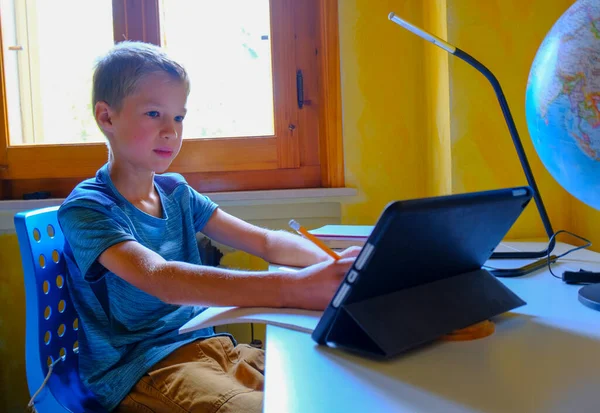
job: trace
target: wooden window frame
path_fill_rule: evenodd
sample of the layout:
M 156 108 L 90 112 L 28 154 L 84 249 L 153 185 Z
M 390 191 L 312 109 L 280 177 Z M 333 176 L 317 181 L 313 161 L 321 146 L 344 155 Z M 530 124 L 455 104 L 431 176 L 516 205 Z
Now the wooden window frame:
M 280 18 L 272 18 L 272 46 L 273 66 L 280 69 L 273 71 L 274 90 L 275 134 L 267 137 L 202 139 L 187 139 L 169 171 L 182 173 L 193 187 L 202 192 L 328 187 L 344 187 L 341 123 L 341 106 L 337 0 L 271 0 L 271 14 Z M 30 192 L 49 191 L 53 197 L 65 197 L 81 179 L 90 178 L 107 159 L 106 145 L 97 143 L 49 145 L 13 146 L 8 145 L 7 109 L 4 68 L 0 65 L 0 199 L 17 199 Z M 160 44 L 160 31 L 158 15 L 158 0 L 113 0 L 114 38 L 137 40 Z M 300 110 L 296 98 L 296 70 L 304 72 L 304 98 L 306 103 Z M 295 39 L 295 48 L 283 43 L 282 39 Z

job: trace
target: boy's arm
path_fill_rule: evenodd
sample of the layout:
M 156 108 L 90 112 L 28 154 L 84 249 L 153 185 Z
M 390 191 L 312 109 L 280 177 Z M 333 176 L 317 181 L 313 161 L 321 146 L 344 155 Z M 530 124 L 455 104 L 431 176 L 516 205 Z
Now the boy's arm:
M 304 267 L 328 260 L 329 256 L 311 242 L 300 236 L 284 231 L 274 231 L 260 228 L 235 217 L 217 208 L 201 232 L 216 241 L 221 243 L 257 256 L 271 263 L 275 263 L 284 265 Z M 358 248 L 354 254 L 347 253 L 342 256 L 357 256 Z
M 101 265 L 136 287 L 168 303 L 182 305 L 291 307 L 311 309 L 322 309 L 327 305 L 353 260 L 349 258 L 336 261 L 330 260 L 304 269 L 296 273 L 283 272 L 253 272 L 228 270 L 173 261 L 167 261 L 153 251 L 134 241 L 126 241 L 114 245 L 105 250 L 98 259 Z

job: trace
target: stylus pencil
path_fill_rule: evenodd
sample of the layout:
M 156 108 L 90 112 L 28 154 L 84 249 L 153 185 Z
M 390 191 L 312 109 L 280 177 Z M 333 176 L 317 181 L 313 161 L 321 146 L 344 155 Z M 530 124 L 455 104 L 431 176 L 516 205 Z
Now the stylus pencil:
M 341 257 L 336 253 L 332 250 L 320 240 L 313 235 L 308 232 L 305 228 L 293 219 L 289 221 L 289 226 L 307 239 L 312 242 L 318 247 L 326 253 L 335 260 L 339 260 Z

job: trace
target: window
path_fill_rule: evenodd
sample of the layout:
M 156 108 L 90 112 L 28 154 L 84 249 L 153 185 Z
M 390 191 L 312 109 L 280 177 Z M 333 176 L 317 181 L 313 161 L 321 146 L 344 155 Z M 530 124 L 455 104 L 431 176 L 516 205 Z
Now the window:
M 190 138 L 207 138 L 257 136 L 274 136 L 274 119 L 270 8 L 270 0 L 230 0 L 226 1 L 202 0 L 161 0 L 161 45 L 186 68 L 192 83 L 192 92 L 188 101 L 188 113 L 185 124 L 185 135 Z M 190 27 L 194 27 L 193 32 L 197 41 L 190 44 Z
M 83 2 L 76 0 L 60 0 L 61 7 L 56 7 L 56 3 L 40 0 L 26 1 L 0 0 L 0 6 L 8 12 L 1 15 L 4 40 L 6 78 L 9 121 L 9 141 L 11 145 L 104 142 L 104 138 L 95 123 L 92 113 L 90 94 L 94 60 L 113 45 L 112 9 L 110 0 Z M 72 14 L 83 18 L 71 19 L 70 24 L 57 24 L 63 17 L 65 9 L 71 10 Z M 88 32 L 88 36 L 73 36 L 72 33 Z
M 93 120 L 90 99 L 92 61 L 115 42 L 123 39 L 140 40 L 162 45 L 184 64 L 190 74 L 192 87 L 184 129 L 183 149 L 170 170 L 184 174 L 194 187 L 203 192 L 238 190 L 343 186 L 337 23 L 337 0 L 111 0 L 81 2 L 77 0 L 0 0 L 2 45 L 0 120 L 0 174 L 4 198 L 20 198 L 23 193 L 45 190 L 56 196 L 66 196 L 77 182 L 92 175 L 106 160 L 106 148 Z

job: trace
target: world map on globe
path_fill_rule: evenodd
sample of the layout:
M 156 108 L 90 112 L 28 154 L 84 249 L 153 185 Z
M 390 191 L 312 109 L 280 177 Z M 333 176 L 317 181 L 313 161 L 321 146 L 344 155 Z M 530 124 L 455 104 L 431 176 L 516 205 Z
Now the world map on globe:
M 570 7 L 553 26 L 539 47 L 530 71 L 526 94 L 526 114 L 528 128 L 535 148 L 545 167 L 561 186 L 581 201 L 600 210 L 600 0 L 579 0 Z

